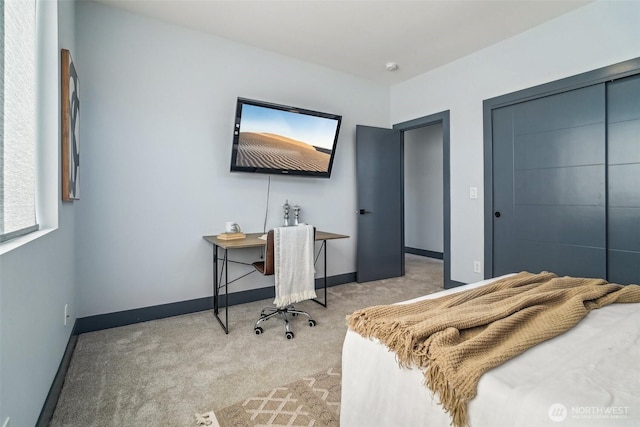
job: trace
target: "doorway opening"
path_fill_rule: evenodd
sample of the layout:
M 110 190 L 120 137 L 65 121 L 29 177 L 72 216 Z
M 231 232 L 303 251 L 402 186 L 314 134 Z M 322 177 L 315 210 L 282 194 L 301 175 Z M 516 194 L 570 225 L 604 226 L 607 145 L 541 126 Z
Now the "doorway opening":
M 449 111 L 442 112 L 394 125 L 393 129 L 401 131 L 403 143 L 403 164 L 404 182 L 403 209 L 404 213 L 403 224 L 403 249 L 406 253 L 420 255 L 443 260 L 443 288 L 449 288 L 459 285 L 451 280 L 450 267 L 450 158 Z
M 404 194 L 405 252 L 411 254 L 442 260 L 444 251 L 443 240 L 443 197 L 442 124 L 440 123 L 404 132 Z
M 404 211 L 405 261 L 406 267 L 405 274 L 409 274 L 409 265 L 430 265 L 432 270 L 441 271 L 436 280 L 443 283 L 442 264 L 444 250 L 443 241 L 443 161 L 442 124 L 438 123 L 407 131 L 403 133 L 404 163 Z

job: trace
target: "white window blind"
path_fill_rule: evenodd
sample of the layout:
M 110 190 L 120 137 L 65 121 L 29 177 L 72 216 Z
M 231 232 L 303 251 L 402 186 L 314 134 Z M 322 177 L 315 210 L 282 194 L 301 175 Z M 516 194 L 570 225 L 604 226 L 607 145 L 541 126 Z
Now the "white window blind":
M 0 2 L 2 8 L 1 17 L 2 22 L 1 41 L 1 73 L 0 94 L 2 100 L 0 114 L 0 241 L 4 241 L 38 229 L 35 210 L 36 199 L 35 169 L 36 165 L 35 150 L 36 119 L 35 106 L 35 79 L 36 7 L 35 0 L 9 0 Z

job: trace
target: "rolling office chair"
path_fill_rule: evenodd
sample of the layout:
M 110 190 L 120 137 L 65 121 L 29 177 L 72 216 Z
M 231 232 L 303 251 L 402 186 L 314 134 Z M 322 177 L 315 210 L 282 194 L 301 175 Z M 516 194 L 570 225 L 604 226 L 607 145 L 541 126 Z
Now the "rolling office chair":
M 257 336 L 263 333 L 263 328 L 259 325 L 263 322 L 273 317 L 279 316 L 284 321 L 285 331 L 285 337 L 288 339 L 293 339 L 295 334 L 291 331 L 288 314 L 294 316 L 302 315 L 308 317 L 308 324 L 311 328 L 316 325 L 316 321 L 311 318 L 310 314 L 304 311 L 296 310 L 292 304 L 286 304 L 280 306 L 276 305 L 272 307 L 267 307 L 262 310 L 259 318 L 254 325 L 254 331 Z M 276 270 L 275 253 L 276 249 L 275 238 L 275 230 L 270 230 L 267 234 L 267 242 L 263 261 L 259 261 L 252 264 L 256 270 L 265 275 L 272 275 L 276 274 Z M 313 247 L 315 239 L 315 228 L 313 228 L 310 245 L 311 245 L 311 268 L 313 268 Z M 306 299 L 315 298 L 315 283 L 312 279 L 311 289 L 306 292 L 312 292 L 313 296 L 307 295 Z M 276 288 L 276 298 L 276 302 L 278 298 L 278 291 Z M 295 302 L 303 301 L 300 299 Z

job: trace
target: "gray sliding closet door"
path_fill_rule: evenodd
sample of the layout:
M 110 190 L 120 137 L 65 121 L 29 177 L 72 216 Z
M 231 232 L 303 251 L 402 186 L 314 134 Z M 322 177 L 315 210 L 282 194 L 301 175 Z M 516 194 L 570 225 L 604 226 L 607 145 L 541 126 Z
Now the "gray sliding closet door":
M 525 270 L 536 272 L 546 270 L 561 275 L 596 277 L 606 277 L 606 214 L 605 115 L 605 85 L 599 84 L 493 110 L 493 276 Z
M 608 260 L 609 281 L 623 284 L 640 283 L 640 74 L 609 83 L 607 88 L 608 158 Z

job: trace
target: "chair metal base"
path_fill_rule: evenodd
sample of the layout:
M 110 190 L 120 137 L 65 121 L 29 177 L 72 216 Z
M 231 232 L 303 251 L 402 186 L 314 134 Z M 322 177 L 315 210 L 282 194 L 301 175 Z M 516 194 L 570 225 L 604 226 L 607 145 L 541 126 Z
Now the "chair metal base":
M 256 322 L 254 326 L 254 332 L 258 335 L 262 334 L 263 328 L 259 325 L 263 322 L 271 318 L 278 316 L 284 321 L 285 331 L 285 337 L 288 339 L 294 339 L 294 334 L 291 330 L 288 315 L 291 314 L 292 316 L 303 315 L 308 318 L 308 324 L 311 328 L 316 325 L 316 321 L 311 318 L 310 314 L 304 311 L 296 310 L 293 305 L 289 305 L 283 308 L 271 307 L 265 307 L 261 312 L 260 317 Z

